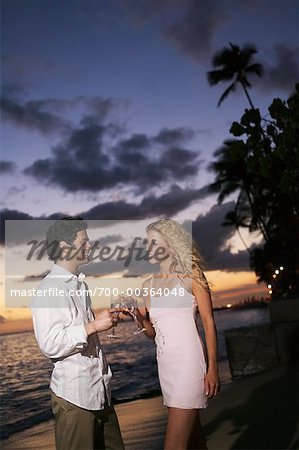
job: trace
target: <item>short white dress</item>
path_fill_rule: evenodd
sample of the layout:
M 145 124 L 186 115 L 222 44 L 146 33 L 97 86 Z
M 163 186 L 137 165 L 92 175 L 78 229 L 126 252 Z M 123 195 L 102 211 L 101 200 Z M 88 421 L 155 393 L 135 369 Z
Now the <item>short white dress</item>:
M 207 408 L 207 399 L 204 388 L 204 380 L 206 373 L 206 357 L 195 319 L 198 312 L 197 304 L 193 295 L 184 289 L 181 279 L 168 295 L 158 296 L 150 296 L 151 302 L 149 312 L 150 319 L 156 332 L 155 339 L 157 350 L 156 355 L 157 359 L 159 380 L 163 396 L 164 406 L 186 409 Z

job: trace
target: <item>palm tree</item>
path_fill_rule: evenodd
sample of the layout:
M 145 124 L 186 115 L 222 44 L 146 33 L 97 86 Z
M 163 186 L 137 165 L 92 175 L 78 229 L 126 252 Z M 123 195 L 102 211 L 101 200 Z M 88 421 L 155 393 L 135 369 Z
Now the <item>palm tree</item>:
M 263 71 L 262 65 L 253 61 L 254 54 L 257 53 L 255 46 L 250 44 L 244 45 L 241 50 L 239 46 L 229 43 L 230 47 L 225 47 L 214 55 L 212 62 L 213 66 L 218 69 L 207 72 L 208 81 L 210 85 L 215 85 L 223 81 L 233 81 L 223 93 L 220 98 L 217 106 L 219 106 L 228 95 L 235 90 L 239 82 L 242 87 L 249 102 L 251 108 L 254 109 L 254 106 L 248 92 L 248 88 L 252 87 L 247 77 L 253 74 L 260 76 L 262 75 Z
M 229 212 L 226 216 L 226 220 L 225 224 L 234 225 L 239 233 L 239 228 L 247 228 L 251 231 L 260 231 L 265 241 L 269 241 L 269 233 L 267 223 L 267 211 L 265 204 L 264 197 L 260 195 L 262 190 L 261 184 L 250 166 L 250 162 L 252 162 L 254 157 L 251 153 L 250 149 L 242 140 L 225 140 L 223 145 L 214 154 L 218 159 L 209 164 L 209 170 L 213 171 L 216 175 L 215 181 L 209 185 L 210 192 L 218 193 L 218 204 L 221 204 L 228 197 L 232 194 L 237 193 L 237 198 L 234 210 Z

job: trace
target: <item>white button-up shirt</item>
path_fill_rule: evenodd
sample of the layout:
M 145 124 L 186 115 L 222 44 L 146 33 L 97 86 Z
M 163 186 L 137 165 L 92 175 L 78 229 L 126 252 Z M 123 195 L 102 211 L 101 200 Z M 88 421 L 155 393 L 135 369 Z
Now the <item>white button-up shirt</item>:
M 95 410 L 103 409 L 106 401 L 111 405 L 111 391 L 110 384 L 112 373 L 102 350 L 98 334 L 87 336 L 85 324 L 94 319 L 90 298 L 87 292 L 83 296 L 83 291 L 88 289 L 86 283 L 80 282 L 80 278 L 54 263 L 52 271 L 43 279 L 37 288 L 37 294 L 32 301 L 31 306 L 35 336 L 41 350 L 46 357 L 51 359 L 54 365 L 49 388 L 58 396 L 84 409 Z M 82 289 L 82 296 L 78 290 Z

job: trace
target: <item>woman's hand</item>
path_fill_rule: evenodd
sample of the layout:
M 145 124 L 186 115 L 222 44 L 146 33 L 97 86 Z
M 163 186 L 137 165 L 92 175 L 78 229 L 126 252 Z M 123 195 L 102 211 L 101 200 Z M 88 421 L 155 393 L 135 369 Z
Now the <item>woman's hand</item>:
M 207 398 L 212 398 L 216 396 L 220 389 L 220 382 L 217 368 L 213 367 L 210 367 L 207 372 L 204 385 L 205 385 L 205 394 L 209 397 Z
M 137 309 L 135 311 L 137 320 L 142 326 L 144 318 L 139 309 L 140 308 L 135 308 Z

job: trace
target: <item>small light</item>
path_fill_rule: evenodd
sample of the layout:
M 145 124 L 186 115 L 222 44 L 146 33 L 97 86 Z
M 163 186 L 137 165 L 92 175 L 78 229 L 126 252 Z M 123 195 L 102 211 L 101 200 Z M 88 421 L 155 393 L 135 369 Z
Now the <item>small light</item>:
M 275 270 L 275 274 L 279 274 L 279 270 Z
M 269 293 L 270 294 L 272 294 L 272 290 L 270 288 Z
M 280 270 L 283 270 L 284 269 L 283 266 L 280 266 Z
M 232 304 L 226 304 L 227 309 L 228 308 L 231 308 L 232 306 Z
M 270 289 L 271 289 L 272 285 L 270 284 L 269 283 L 267 287 Z
M 273 278 L 276 278 L 276 274 L 273 274 Z

